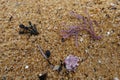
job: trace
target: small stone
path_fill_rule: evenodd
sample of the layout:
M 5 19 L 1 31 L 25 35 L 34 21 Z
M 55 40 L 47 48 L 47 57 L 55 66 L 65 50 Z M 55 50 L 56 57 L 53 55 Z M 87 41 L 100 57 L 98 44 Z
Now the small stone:
M 98 60 L 98 63 L 101 63 L 101 60 Z
M 110 35 L 110 32 L 107 32 L 107 35 Z
M 112 6 L 115 6 L 115 4 L 113 3 L 109 4 Z
M 28 69 L 30 67 L 27 65 L 26 64 L 25 69 Z
M 120 78 L 116 77 L 112 80 L 120 80 L 118 79 Z
M 4 76 L 3 75 L 2 80 L 6 80 L 6 77 Z
M 88 53 L 88 50 L 86 48 L 85 52 Z
M 60 60 L 60 64 L 59 65 L 55 65 L 53 68 L 53 70 L 55 70 L 59 72 L 62 70 L 62 66 L 63 66 L 62 60 Z
M 60 65 L 55 65 L 53 69 L 54 70 L 58 70 L 60 67 Z
M 83 38 L 81 38 L 80 41 L 83 42 Z

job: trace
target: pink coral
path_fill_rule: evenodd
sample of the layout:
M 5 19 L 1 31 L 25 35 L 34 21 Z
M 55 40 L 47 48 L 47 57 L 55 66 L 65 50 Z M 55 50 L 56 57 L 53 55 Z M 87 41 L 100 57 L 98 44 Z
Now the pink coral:
M 74 71 L 78 65 L 79 59 L 77 56 L 70 55 L 66 57 L 65 60 L 65 66 L 68 71 Z
M 98 40 L 101 39 L 101 36 L 97 36 L 95 33 L 93 26 L 94 25 L 98 26 L 98 24 L 96 20 L 92 21 L 94 20 L 91 20 L 89 15 L 87 11 L 86 10 L 87 17 L 85 17 L 76 13 L 72 11 L 71 13 L 70 11 L 70 15 L 71 15 L 80 20 L 81 20 L 79 24 L 79 25 L 68 26 L 70 27 L 66 30 L 61 30 L 61 34 L 62 38 L 64 38 L 65 39 L 70 37 L 71 36 L 75 36 L 75 44 L 77 48 L 78 46 L 78 34 L 82 31 L 87 31 L 91 36 L 94 40 Z

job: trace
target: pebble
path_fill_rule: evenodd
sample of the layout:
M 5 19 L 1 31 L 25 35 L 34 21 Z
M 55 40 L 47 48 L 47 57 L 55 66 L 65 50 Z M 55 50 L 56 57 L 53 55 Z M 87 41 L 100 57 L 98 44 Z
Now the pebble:
M 88 53 L 88 49 L 86 49 L 85 52 Z
M 26 64 L 25 69 L 28 69 L 30 67 L 27 65 Z
M 109 4 L 112 6 L 115 6 L 115 4 L 113 3 Z
M 53 70 L 58 70 L 60 67 L 60 65 L 55 65 L 57 66 L 54 66 Z
M 120 78 L 116 77 L 112 80 L 120 80 L 118 79 Z
M 101 63 L 101 60 L 98 60 L 98 63 Z
M 80 41 L 83 42 L 83 38 L 81 38 Z
M 108 30 L 107 35 L 107 36 L 111 34 L 110 33 Z

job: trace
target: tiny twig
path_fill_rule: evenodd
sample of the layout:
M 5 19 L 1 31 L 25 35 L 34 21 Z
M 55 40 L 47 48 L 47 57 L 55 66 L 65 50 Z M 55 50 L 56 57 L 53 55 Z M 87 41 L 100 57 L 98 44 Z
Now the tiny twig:
M 53 65 L 52 64 L 44 53 L 41 47 L 38 45 L 39 50 L 44 58 L 45 58 L 51 67 L 53 68 Z
M 42 55 L 45 59 L 48 59 L 44 53 L 39 45 L 38 46 L 38 47 Z

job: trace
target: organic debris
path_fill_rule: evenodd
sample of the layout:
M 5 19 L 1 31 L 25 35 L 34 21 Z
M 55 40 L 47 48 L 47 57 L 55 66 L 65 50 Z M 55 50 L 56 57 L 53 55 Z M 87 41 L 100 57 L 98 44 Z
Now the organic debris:
M 49 50 L 46 50 L 45 54 L 47 58 L 49 58 L 51 53 L 50 52 Z
M 62 69 L 63 64 L 61 60 L 60 61 L 60 65 L 55 65 L 53 69 L 54 70 L 60 72 Z
M 60 67 L 60 65 L 55 65 L 53 69 L 53 70 L 58 71 Z
M 63 39 L 69 38 L 71 36 L 75 36 L 75 45 L 78 46 L 78 41 L 77 43 L 78 38 L 78 34 L 80 30 L 78 26 L 70 26 L 68 30 L 61 30 L 61 34 Z
M 65 42 L 65 39 L 63 38 L 61 38 L 61 42 Z
M 26 26 L 22 24 L 18 25 L 20 26 L 18 27 L 22 29 L 19 31 L 19 34 L 23 34 L 30 33 L 30 35 L 38 35 L 39 33 L 36 28 L 36 27 L 35 23 L 33 26 L 32 24 L 29 20 L 28 24 L 29 22 L 29 26 Z
M 64 38 L 65 39 L 70 37 L 71 36 L 75 36 L 75 44 L 78 48 L 78 34 L 82 31 L 87 31 L 91 36 L 94 40 L 98 40 L 101 39 L 101 36 L 96 36 L 93 26 L 93 22 L 94 24 L 94 25 L 98 26 L 97 20 L 96 22 L 95 20 L 93 21 L 91 20 L 89 15 L 86 10 L 87 17 L 85 17 L 76 13 L 72 11 L 71 10 L 70 15 L 71 15 L 75 17 L 76 19 L 80 20 L 80 21 L 79 25 L 77 25 L 69 26 L 68 30 L 61 30 L 61 34 L 62 38 Z
M 3 76 L 1 80 L 7 80 L 6 77 L 7 76 Z
M 42 56 L 46 59 L 52 69 L 53 69 L 54 66 L 52 64 L 49 60 L 48 58 L 44 53 L 39 45 L 38 46 L 38 47 Z
M 42 73 L 44 74 L 40 74 L 38 75 L 39 79 L 40 80 L 46 80 L 47 76 L 47 73 Z
M 10 16 L 9 20 L 10 22 L 13 18 L 13 16 Z
M 69 71 L 75 71 L 76 67 L 78 66 L 79 58 L 76 56 L 70 55 L 66 57 L 64 62 L 65 64 L 65 68 Z

